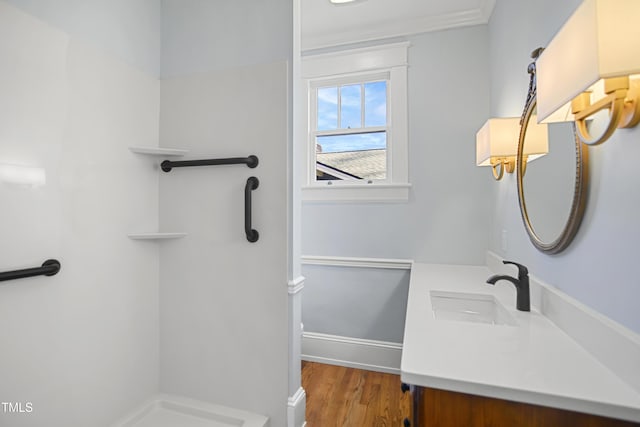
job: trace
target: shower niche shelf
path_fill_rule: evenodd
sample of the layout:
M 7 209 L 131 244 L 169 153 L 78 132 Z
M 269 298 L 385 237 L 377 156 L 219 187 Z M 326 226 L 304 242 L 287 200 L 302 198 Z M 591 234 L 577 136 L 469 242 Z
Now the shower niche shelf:
M 147 232 L 143 233 L 132 233 L 128 234 L 128 237 L 133 240 L 161 240 L 178 239 L 186 236 L 186 233 L 176 232 Z
M 146 155 L 168 157 L 181 157 L 188 153 L 188 150 L 154 147 L 132 146 L 128 148 L 133 153 Z M 180 232 L 143 232 L 139 233 L 131 233 L 126 236 L 133 240 L 142 240 L 159 241 L 177 239 L 185 237 L 188 234 Z
M 160 156 L 177 156 L 175 157 L 183 156 L 188 153 L 188 150 L 178 149 L 165 148 L 155 147 L 146 147 L 137 146 L 128 148 L 134 153 L 140 154 Z

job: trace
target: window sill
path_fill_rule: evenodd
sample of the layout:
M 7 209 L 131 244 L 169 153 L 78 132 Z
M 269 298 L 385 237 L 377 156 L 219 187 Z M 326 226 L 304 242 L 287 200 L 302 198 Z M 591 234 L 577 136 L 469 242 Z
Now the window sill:
M 302 200 L 305 202 L 407 202 L 409 197 L 409 191 L 412 184 L 365 184 L 343 185 L 322 185 L 306 186 L 302 187 Z

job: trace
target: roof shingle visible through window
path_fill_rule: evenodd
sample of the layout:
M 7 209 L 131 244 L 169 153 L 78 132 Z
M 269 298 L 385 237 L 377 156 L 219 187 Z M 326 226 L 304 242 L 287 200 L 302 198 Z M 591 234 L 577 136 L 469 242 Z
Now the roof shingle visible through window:
M 364 179 L 386 179 L 386 149 L 373 149 L 371 150 L 337 152 L 330 152 L 326 153 L 320 152 L 316 153 L 318 163 L 321 163 L 339 171 Z

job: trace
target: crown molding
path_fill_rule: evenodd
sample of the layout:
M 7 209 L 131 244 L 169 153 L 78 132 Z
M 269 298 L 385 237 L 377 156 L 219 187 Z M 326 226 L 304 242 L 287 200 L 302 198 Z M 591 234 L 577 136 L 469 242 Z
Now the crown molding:
M 478 8 L 463 11 L 444 14 L 424 16 L 413 19 L 381 23 L 375 25 L 355 27 L 351 30 L 317 34 L 302 34 L 302 51 L 326 48 L 356 43 L 400 37 L 409 35 L 477 25 L 487 24 L 494 8 L 496 0 L 483 0 Z

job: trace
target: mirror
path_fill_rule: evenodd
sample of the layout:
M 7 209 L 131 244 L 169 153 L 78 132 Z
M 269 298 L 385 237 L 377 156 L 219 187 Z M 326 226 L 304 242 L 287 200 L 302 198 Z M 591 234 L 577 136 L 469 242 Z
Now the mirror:
M 536 108 L 536 94 L 529 97 L 522 119 L 517 158 L 517 178 L 519 202 L 522 218 L 528 234 L 533 244 L 541 251 L 552 254 L 560 252 L 567 247 L 575 235 L 581 222 L 586 202 L 588 179 L 588 148 L 580 142 L 575 132 L 575 124 L 566 122 L 548 125 L 548 155 L 533 159 L 525 154 L 530 151 L 526 148 L 532 145 L 541 125 L 537 125 Z

